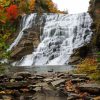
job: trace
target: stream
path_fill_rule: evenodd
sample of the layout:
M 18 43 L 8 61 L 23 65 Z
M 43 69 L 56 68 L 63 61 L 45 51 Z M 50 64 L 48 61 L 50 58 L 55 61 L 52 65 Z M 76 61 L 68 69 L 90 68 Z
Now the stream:
M 8 66 L 5 71 L 5 73 L 11 74 L 10 75 L 15 73 L 18 72 L 23 72 L 27 71 L 31 73 L 32 74 L 36 73 L 39 74 L 44 74 L 50 72 L 68 72 L 72 70 L 73 70 L 74 66 L 70 65 L 56 65 L 52 66 L 48 65 L 49 66 L 45 65 L 47 66 L 43 65 L 45 66 Z

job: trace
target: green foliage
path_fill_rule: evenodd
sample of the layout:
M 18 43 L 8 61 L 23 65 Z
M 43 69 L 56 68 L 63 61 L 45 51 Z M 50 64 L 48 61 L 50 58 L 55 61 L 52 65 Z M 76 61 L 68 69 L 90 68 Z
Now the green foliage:
M 100 58 L 97 58 L 97 62 L 100 62 Z
M 0 5 L 4 7 L 8 7 L 10 5 L 11 1 L 12 0 L 0 0 Z
M 0 74 L 2 74 L 6 73 L 7 69 L 8 71 L 9 66 L 4 64 L 0 64 Z M 0 88 L 2 88 L 1 86 Z
M 20 16 L 22 14 L 29 13 L 29 4 L 26 0 L 26 3 L 24 0 L 20 0 L 18 4 L 19 12 Z
M 97 52 L 98 55 L 100 55 L 100 52 Z
M 0 74 L 3 74 L 5 72 L 5 68 L 0 66 Z
M 10 1 L 12 0 L 0 0 L 0 59 L 7 58 L 11 57 L 10 56 L 10 52 L 6 52 L 8 47 L 9 47 L 9 42 L 8 41 L 11 35 L 12 34 L 16 32 L 17 26 L 17 22 L 18 24 L 17 19 L 19 14 L 18 13 L 17 5 L 12 2 L 14 0 Z
M 97 56 L 98 54 L 97 58 L 97 62 L 100 63 L 100 52 L 97 52 Z
M 9 59 L 10 55 L 10 51 L 8 52 L 6 51 L 9 46 L 6 42 L 6 39 L 10 36 L 6 34 L 2 36 L 0 33 L 0 58 L 5 58 Z
M 77 71 L 76 69 L 75 73 L 81 73 L 86 74 L 92 79 L 98 81 L 100 81 L 100 70 L 97 69 L 97 63 L 95 58 L 87 58 L 78 65 L 77 66 Z
M 90 77 L 95 80 L 99 82 L 100 82 L 100 70 L 96 70 L 96 72 L 91 74 Z

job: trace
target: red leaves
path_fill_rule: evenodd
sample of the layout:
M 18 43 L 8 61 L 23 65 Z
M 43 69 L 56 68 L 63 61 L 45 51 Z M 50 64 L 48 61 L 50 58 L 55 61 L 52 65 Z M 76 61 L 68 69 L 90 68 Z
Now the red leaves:
M 10 5 L 9 7 L 5 8 L 1 5 L 0 6 L 0 22 L 5 23 L 6 23 L 7 20 L 11 22 L 14 22 L 18 16 L 18 9 L 16 5 Z
M 7 13 L 7 19 L 11 21 L 14 21 L 18 16 L 18 9 L 16 5 L 11 5 L 6 9 Z
M 3 8 L 0 4 L 0 10 L 4 9 Z

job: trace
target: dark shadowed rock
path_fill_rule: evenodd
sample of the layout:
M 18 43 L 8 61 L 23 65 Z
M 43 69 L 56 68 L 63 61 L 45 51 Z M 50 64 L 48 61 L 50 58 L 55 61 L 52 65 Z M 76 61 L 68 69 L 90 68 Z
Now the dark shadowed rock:
M 68 96 L 67 100 L 75 100 L 79 99 L 79 95 L 74 93 L 72 93 Z
M 82 91 L 83 91 L 95 94 L 99 94 L 100 92 L 100 84 L 95 84 L 97 83 L 93 84 L 81 84 L 78 86 L 77 86 L 81 92 Z
M 31 77 L 31 73 L 27 72 L 19 72 L 15 73 L 13 77 L 16 77 L 19 76 L 17 77 L 22 76 L 24 78 L 26 78 Z
M 89 79 L 90 78 L 86 75 L 88 74 L 72 74 L 72 77 L 75 78 L 85 79 Z
M 77 79 L 71 79 L 72 83 L 76 83 L 85 82 L 87 80 L 83 79 L 75 78 Z
M 21 76 L 14 76 L 10 79 L 14 79 L 16 81 L 22 81 L 24 78 Z
M 23 81 L 24 82 L 8 82 L 0 83 L 0 87 L 8 89 L 19 89 L 27 86 L 27 82 Z

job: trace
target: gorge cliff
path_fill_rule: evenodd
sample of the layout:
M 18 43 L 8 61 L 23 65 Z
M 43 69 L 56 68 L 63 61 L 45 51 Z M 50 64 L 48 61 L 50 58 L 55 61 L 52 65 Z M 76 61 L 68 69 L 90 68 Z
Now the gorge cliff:
M 92 31 L 96 34 L 93 35 L 92 42 L 93 49 L 94 47 L 96 51 L 100 51 L 100 0 L 90 0 L 89 12 L 93 20 L 93 22 L 91 26 Z

